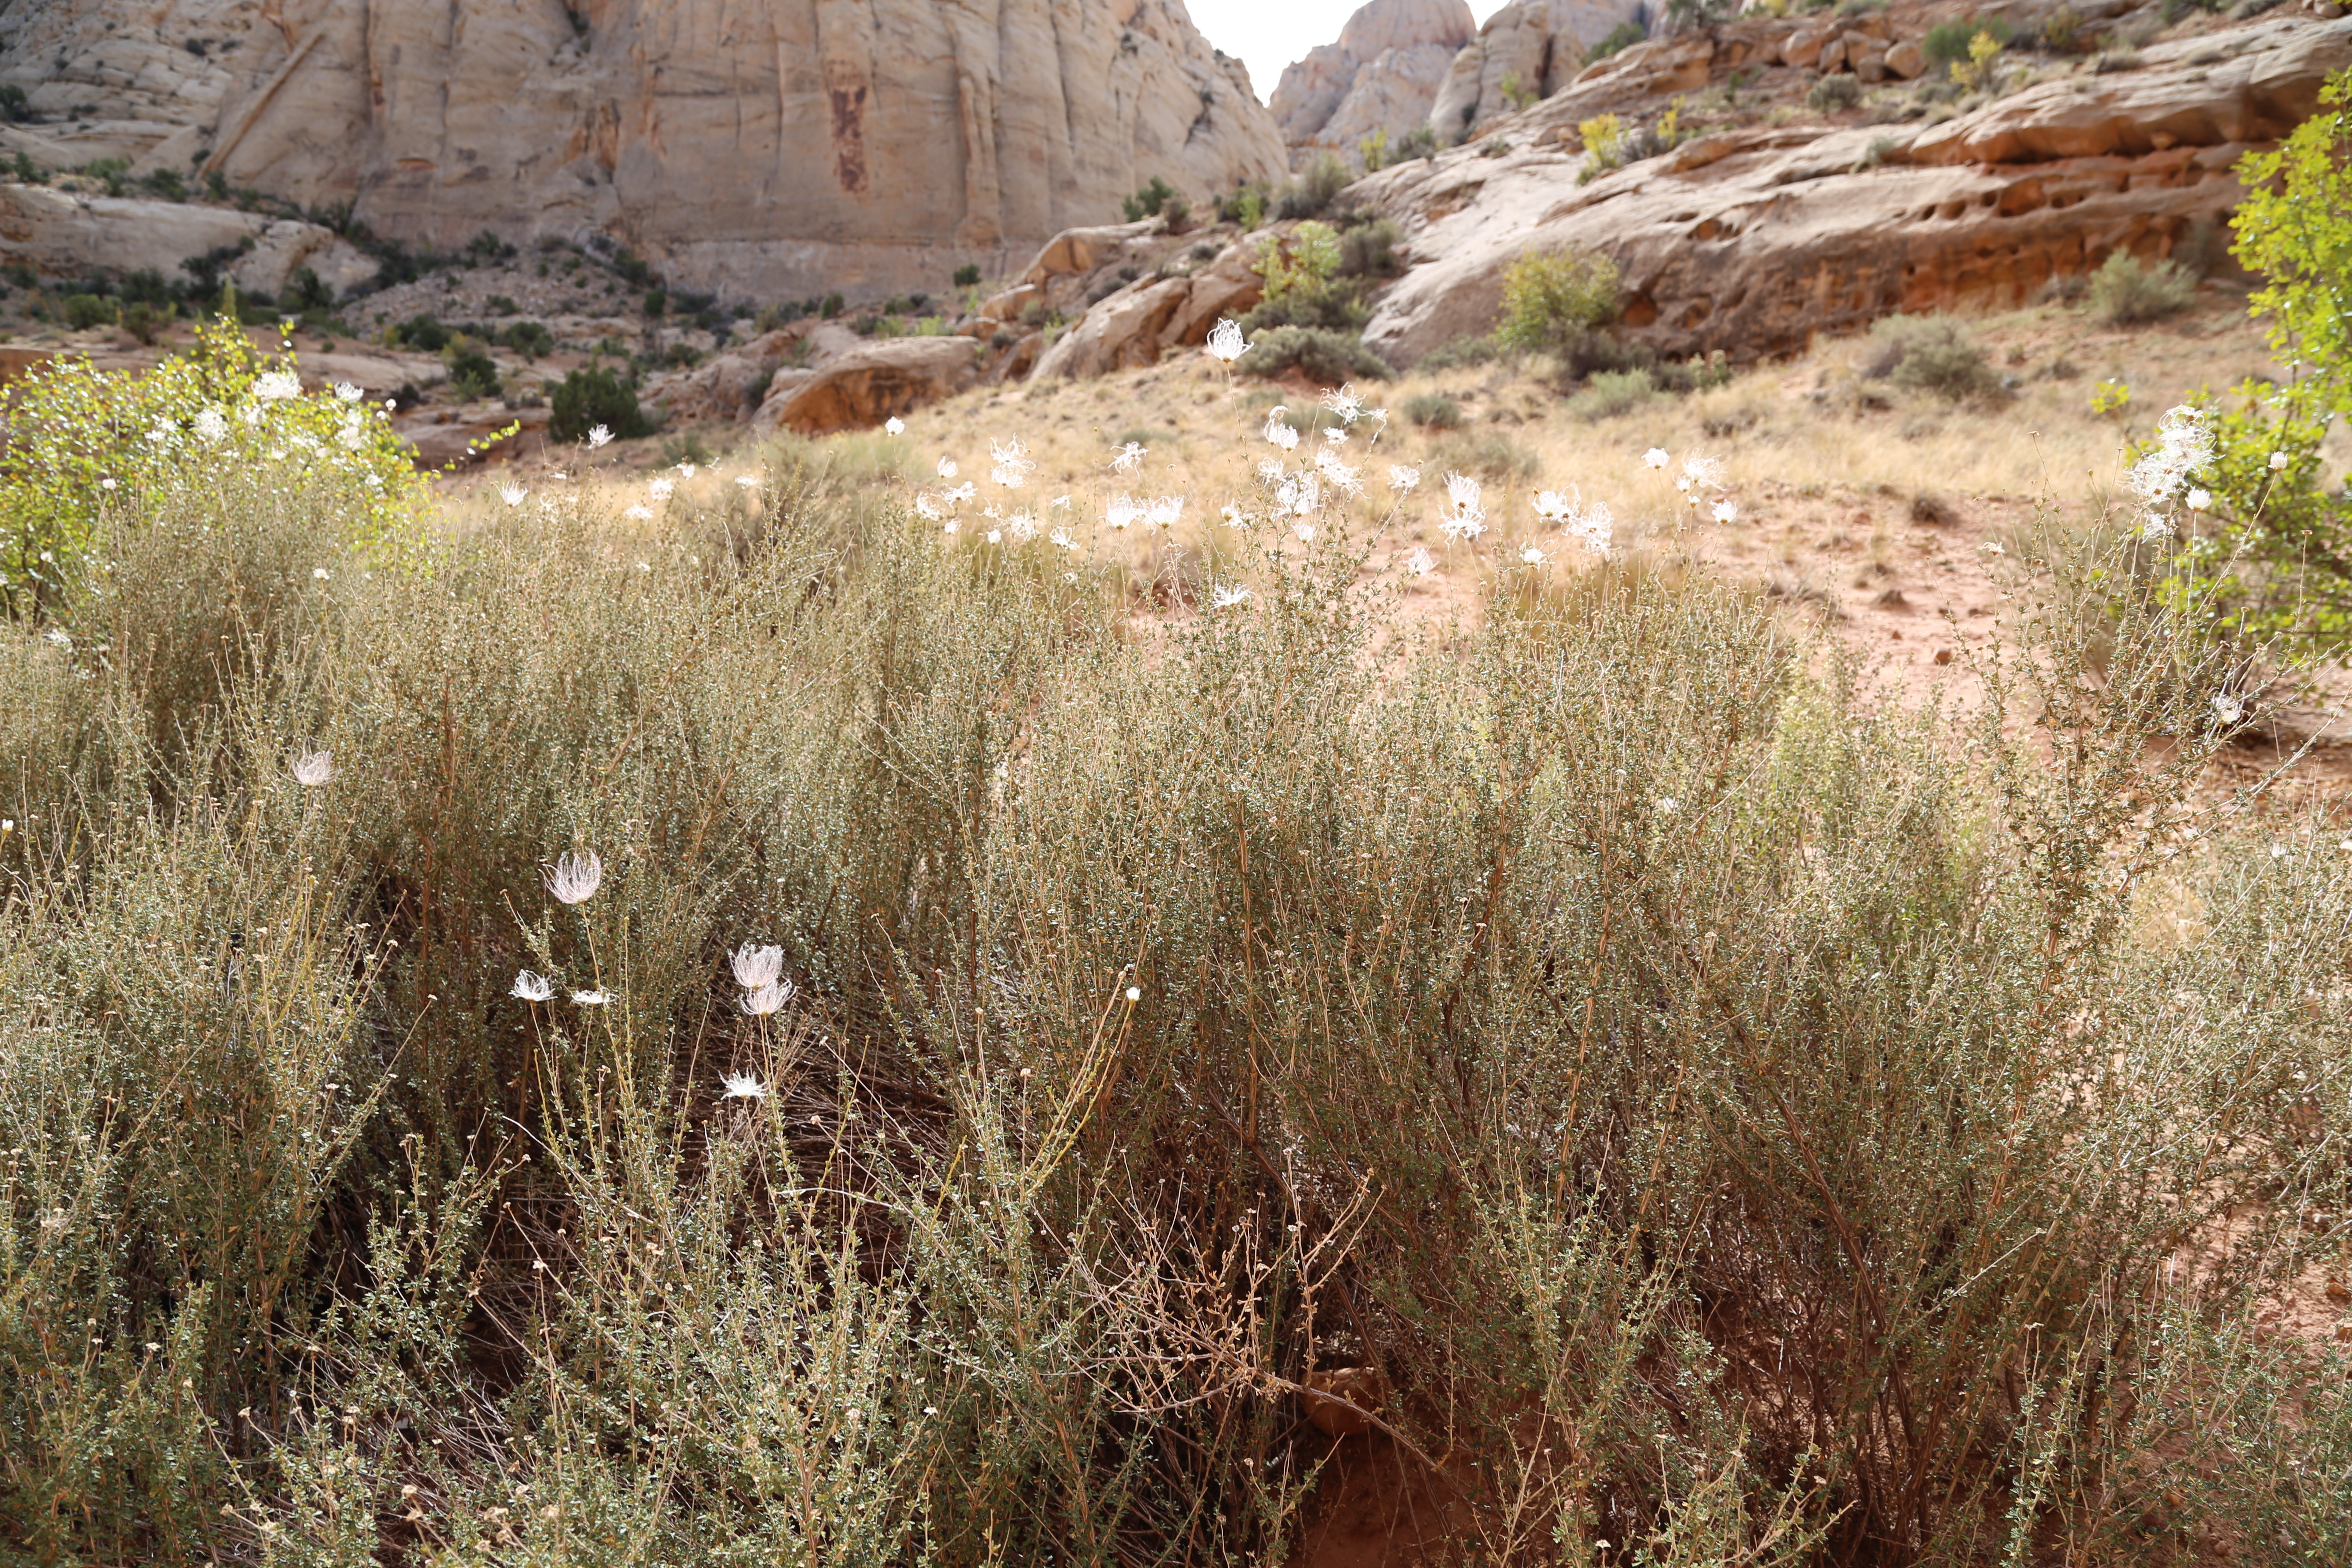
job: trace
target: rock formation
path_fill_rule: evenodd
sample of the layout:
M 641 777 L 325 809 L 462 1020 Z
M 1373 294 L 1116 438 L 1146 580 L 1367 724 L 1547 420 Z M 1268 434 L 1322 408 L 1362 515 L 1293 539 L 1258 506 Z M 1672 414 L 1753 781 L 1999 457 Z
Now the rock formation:
M 1647 28 L 1654 16 L 1647 0 L 1513 0 L 1488 19 L 1473 40 L 1456 55 L 1439 85 L 1427 121 L 1442 145 L 1457 142 L 1484 122 L 1513 110 L 1528 98 L 1551 96 L 1585 66 L 1590 49 L 1627 21 Z
M 0 149 L 65 169 L 114 156 L 145 171 L 211 174 L 311 209 L 347 204 L 380 236 L 449 247 L 488 229 L 515 243 L 608 231 L 688 286 L 759 296 L 934 287 L 960 262 L 1004 267 L 1060 229 L 1115 215 L 1118 198 L 1159 176 L 1195 198 L 1282 173 L 1286 153 L 1239 63 L 1211 49 L 1175 0 L 57 0 L 0 9 L 0 83 L 22 88 L 39 122 L 0 133 Z
M 1667 354 L 1722 350 L 1742 356 L 1798 351 L 1816 333 L 1858 331 L 1888 313 L 2020 303 L 2048 279 L 2087 272 L 2117 247 L 2155 258 L 2227 216 L 2242 194 L 2231 171 L 2238 156 L 2308 118 L 2326 74 L 2352 63 L 2352 21 L 2263 20 L 2216 41 L 2200 37 L 2147 47 L 2136 69 L 2046 81 L 1934 127 L 1759 125 L 1714 134 L 1581 184 L 1587 154 L 1573 142 L 1579 121 L 1605 112 L 1633 113 L 1740 67 L 1778 58 L 1790 24 L 1750 23 L 1651 41 L 1601 64 L 1549 100 L 1494 124 L 1510 151 L 1499 158 L 1465 147 L 1360 181 L 1352 194 L 1405 229 L 1410 269 L 1380 300 L 1365 334 L 1368 344 L 1400 364 L 1494 324 L 1504 269 L 1528 250 L 1583 247 L 1613 257 L 1623 274 L 1627 328 Z
M 1426 122 L 1439 86 L 1458 52 L 1475 37 L 1475 22 L 1466 0 L 1371 0 L 1350 16 L 1335 42 L 1319 47 L 1284 70 L 1270 104 L 1280 131 L 1294 150 L 1323 146 L 1352 154 L 1362 139 L 1382 131 L 1393 142 Z
M 187 258 L 228 253 L 222 275 L 247 292 L 278 293 L 298 268 L 308 267 L 328 289 L 339 294 L 368 282 L 379 269 L 377 263 L 321 226 L 217 207 L 139 198 L 81 195 L 32 184 L 0 184 L 0 262 L 26 265 L 44 277 L 75 279 L 152 270 L 179 281 L 181 263 Z

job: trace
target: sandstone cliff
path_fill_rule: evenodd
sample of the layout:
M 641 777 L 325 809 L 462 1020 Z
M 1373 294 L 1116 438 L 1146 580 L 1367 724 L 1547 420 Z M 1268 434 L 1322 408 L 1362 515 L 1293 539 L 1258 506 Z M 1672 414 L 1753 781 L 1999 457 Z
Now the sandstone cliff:
M 1646 0 L 1513 0 L 1487 20 L 1476 36 L 1453 60 L 1433 98 L 1428 121 L 1443 145 L 1460 141 L 1479 125 L 1518 106 L 1516 98 L 1550 97 L 1585 66 L 1589 50 L 1624 22 L 1647 26 L 1654 10 Z
M 1935 126 L 1800 123 L 1733 127 L 1595 177 L 1575 127 L 1604 112 L 1636 122 L 1739 68 L 1769 92 L 1779 73 L 1816 69 L 1782 63 L 1801 28 L 1760 21 L 1650 41 L 1589 69 L 1557 95 L 1490 126 L 1499 156 L 1467 146 L 1368 176 L 1350 194 L 1403 229 L 1411 266 L 1378 302 L 1365 341 L 1394 363 L 1407 363 L 1458 337 L 1486 332 L 1496 316 L 1503 270 L 1528 250 L 1579 246 L 1612 256 L 1623 272 L 1627 327 L 1667 354 L 1726 350 L 1741 357 L 1801 350 L 1816 333 L 1860 331 L 1885 314 L 2021 302 L 2051 278 L 2084 274 L 2118 247 L 2154 259 L 2224 221 L 2242 194 L 2231 169 L 2247 149 L 2275 140 L 2314 111 L 2325 77 L 2352 62 L 2352 20 L 2316 21 L 2306 15 L 2151 46 L 2126 71 L 2097 73 L 2090 63 Z
M 1352 153 L 1363 138 L 1383 131 L 1393 141 L 1426 122 L 1439 86 L 1458 52 L 1475 37 L 1475 22 L 1466 0 L 1372 0 L 1351 16 L 1335 42 L 1321 46 L 1285 69 L 1270 102 L 1281 132 L 1294 148 L 1327 147 Z
M 1060 228 L 1116 216 L 1118 198 L 1158 175 L 1196 197 L 1282 173 L 1286 149 L 1239 63 L 1211 49 L 1175 0 L 24 0 L 0 10 L 0 83 L 22 88 L 40 121 L 0 139 L 55 167 L 117 155 L 146 169 L 203 170 L 310 208 L 346 204 L 379 235 L 446 247 L 488 229 L 513 242 L 608 231 L 693 286 L 755 296 L 934 286 L 958 263 L 1010 266 Z

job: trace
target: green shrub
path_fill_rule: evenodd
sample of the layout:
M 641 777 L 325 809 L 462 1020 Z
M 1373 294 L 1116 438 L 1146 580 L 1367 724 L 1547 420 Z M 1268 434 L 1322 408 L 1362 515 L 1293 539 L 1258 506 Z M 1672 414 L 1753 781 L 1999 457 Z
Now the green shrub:
M 2086 308 L 2094 319 L 2109 325 L 2140 324 L 2178 315 L 2193 307 L 2197 279 L 2187 270 L 2170 260 L 2144 264 L 2125 249 L 2112 251 L 2099 268 L 2090 276 L 2086 289 Z
M 1402 233 L 1393 220 L 1381 216 L 1342 231 L 1339 237 L 1339 258 L 1336 272 L 1342 277 L 1374 279 L 1394 277 L 1403 268 L 1396 252 L 1402 240 Z
M 394 343 L 438 354 L 449 345 L 453 334 L 437 318 L 430 314 L 420 314 L 391 329 L 390 334 Z
M 1568 410 L 1578 418 L 1594 420 L 1622 416 L 1652 403 L 1659 395 L 1659 388 L 1649 371 L 1637 369 L 1619 372 L 1603 372 L 1591 377 L 1583 388 L 1568 399 Z
M 1318 153 L 1307 168 L 1283 186 L 1274 200 L 1274 216 L 1283 220 L 1309 219 L 1322 216 L 1356 176 L 1338 155 L 1327 150 Z
M 1628 19 L 1618 22 L 1590 51 L 1588 63 L 1605 59 L 1647 39 L 1647 32 L 1640 23 Z
M 1989 34 L 1996 43 L 2006 45 L 2014 34 L 2011 25 L 2005 19 L 1998 16 L 1983 19 L 1972 16 L 1963 18 L 1951 18 L 1933 26 L 1919 40 L 1920 47 L 1931 67 L 1939 68 L 1936 74 L 1942 74 L 1942 68 L 1970 60 L 1972 40 L 1979 32 Z
M 1526 253 L 1510 266 L 1504 276 L 1502 309 L 1494 337 L 1502 346 L 1534 352 L 1559 352 L 1618 315 L 1620 274 L 1614 261 L 1594 253 L 1573 250 Z
M 415 469 L 378 410 L 328 395 L 300 396 L 289 365 L 257 356 L 247 338 L 225 322 L 197 326 L 194 344 L 138 376 L 107 374 L 79 358 L 64 358 L 27 373 L 15 390 L 7 447 L 0 449 L 0 599 L 20 621 L 39 613 L 73 621 L 83 610 L 81 595 L 109 546 L 129 548 L 169 510 L 186 505 L 201 487 L 232 487 L 247 505 L 287 483 L 295 470 L 336 513 L 319 537 L 320 547 L 364 555 L 378 564 L 394 564 L 414 543 L 401 533 L 413 520 L 418 491 Z
M 461 336 L 452 341 L 444 356 L 452 389 L 460 399 L 474 400 L 498 396 L 501 390 L 501 384 L 495 363 L 478 342 L 469 337 Z
M 529 362 L 555 351 L 556 341 L 551 331 L 541 322 L 528 321 L 511 323 L 499 333 L 497 342 L 520 354 Z
M 635 384 L 608 365 L 593 364 L 568 373 L 550 395 L 551 434 L 556 441 L 569 443 L 584 440 L 592 429 L 602 426 L 617 438 L 633 439 L 652 434 L 655 426 L 639 407 Z
M 1162 178 L 1155 174 L 1146 186 L 1130 195 L 1120 199 L 1126 220 L 1132 223 L 1160 215 L 1167 201 L 1178 193 Z
M 1423 358 L 1417 368 L 1433 374 L 1451 369 L 1494 363 L 1507 353 L 1492 335 L 1461 337 L 1447 342 Z
M 123 305 L 120 314 L 121 326 L 142 345 L 152 346 L 176 316 L 176 307 L 170 305 L 157 306 L 142 300 Z
M 978 264 L 971 263 L 957 268 L 952 276 L 953 286 L 960 288 L 976 288 L 982 281 L 982 269 Z
M 1865 366 L 1866 375 L 1889 378 L 1899 387 L 1935 394 L 1956 401 L 1997 396 L 2001 393 L 2000 379 L 1983 349 L 1968 338 L 1958 323 L 1943 317 L 1895 316 L 1880 321 L 1872 330 L 1873 353 Z
M 1409 421 L 1417 426 L 1447 430 L 1458 428 L 1464 420 L 1460 404 L 1450 396 L 1436 393 L 1418 394 L 1405 401 L 1402 411 Z
M 1808 107 L 1821 112 L 1834 112 L 1858 108 L 1864 96 L 1863 86 L 1858 78 L 1843 72 L 1822 76 L 1808 91 L 1805 100 Z
M 71 330 L 81 331 L 110 323 L 116 319 L 116 309 L 111 300 L 98 295 L 84 292 L 68 294 L 64 299 L 64 308 L 67 324 Z
M 1288 325 L 1273 327 L 1260 332 L 1250 350 L 1235 363 L 1238 370 L 1267 378 L 1295 368 L 1317 384 L 1335 386 L 1352 380 L 1386 380 L 1394 374 L 1390 365 L 1365 346 L 1359 333 L 1327 328 Z

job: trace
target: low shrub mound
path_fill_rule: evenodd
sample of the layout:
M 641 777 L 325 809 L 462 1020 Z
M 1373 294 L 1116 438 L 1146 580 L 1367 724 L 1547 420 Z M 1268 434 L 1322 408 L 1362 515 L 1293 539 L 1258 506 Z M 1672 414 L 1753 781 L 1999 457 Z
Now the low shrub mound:
M 656 426 L 640 408 L 634 384 L 610 365 L 593 364 L 568 373 L 550 395 L 551 433 L 557 441 L 571 443 L 585 439 L 593 429 L 602 426 L 617 438 L 627 439 L 651 435 Z
M 1252 374 L 1271 378 L 1295 369 L 1319 385 L 1337 386 L 1355 379 L 1387 380 L 1393 376 L 1392 367 L 1365 345 L 1357 332 L 1318 327 L 1283 325 L 1261 331 L 1247 353 L 1236 363 L 1238 369 Z
M 2146 265 L 2127 251 L 2117 248 L 2089 279 L 2084 293 L 2086 310 L 2095 319 L 2110 325 L 2134 325 L 2166 319 L 2189 310 L 2194 305 L 2197 279 L 2189 270 L 2168 259 Z
M 1897 386 L 1959 401 L 2002 396 L 2001 379 L 1983 348 L 1969 339 L 1958 322 L 1946 318 L 1897 316 L 1878 321 L 1871 332 L 1872 353 L 1864 366 L 1865 375 L 1891 380 Z

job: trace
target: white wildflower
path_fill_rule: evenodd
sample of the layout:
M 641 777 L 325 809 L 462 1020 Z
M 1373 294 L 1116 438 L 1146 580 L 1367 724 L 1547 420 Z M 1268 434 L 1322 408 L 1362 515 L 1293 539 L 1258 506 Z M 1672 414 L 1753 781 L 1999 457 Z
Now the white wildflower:
M 744 473 L 737 476 L 734 481 L 738 486 L 747 490 L 756 489 L 761 483 L 761 476 L 753 473 Z
M 600 424 L 594 426 L 587 433 L 586 443 L 592 449 L 599 449 L 607 445 L 614 438 L 614 432 L 607 426 Z
M 1269 411 L 1264 432 L 1265 439 L 1286 452 L 1294 450 L 1299 443 L 1299 433 L 1281 418 L 1286 407 L 1278 405 Z
M 1164 531 L 1172 529 L 1181 516 L 1186 499 L 1181 496 L 1164 496 L 1150 501 L 1144 508 L 1145 519 L 1150 526 Z
M 2189 405 L 2178 405 L 2167 412 L 2158 424 L 2156 446 L 2134 464 L 2127 478 L 2131 489 L 2151 507 L 2168 504 L 2194 472 L 2207 466 L 2213 457 L 2213 438 L 2201 412 Z
M 1326 426 L 1320 433 L 1323 440 L 1331 445 L 1345 445 L 1350 438 L 1349 432 L 1344 428 Z
M 1537 517 L 1547 521 L 1557 522 L 1564 521 L 1573 510 L 1573 503 L 1569 497 L 1556 491 L 1538 491 L 1532 503 L 1532 510 Z
M 939 477 L 944 479 L 953 479 L 960 470 L 958 465 L 952 458 L 943 457 L 938 460 L 937 470 Z
M 1519 552 L 1519 557 L 1523 563 L 1531 566 L 1541 566 L 1549 563 L 1550 558 L 1548 553 L 1533 543 L 1528 543 Z
M 576 1005 L 582 1006 L 602 1006 L 609 1005 L 614 999 L 613 994 L 599 987 L 588 990 L 572 992 L 571 1000 Z
M 1064 550 L 1072 550 L 1076 548 L 1076 542 L 1066 530 L 1056 529 L 1049 535 L 1049 542 L 1055 546 Z
M 1434 557 L 1424 548 L 1416 548 L 1405 560 L 1406 569 L 1416 576 L 1425 576 L 1434 571 L 1436 564 Z
M 991 438 L 990 445 L 992 463 L 992 479 L 994 483 L 1006 488 L 1018 488 L 1025 483 L 1028 476 L 1036 467 L 1035 462 L 1026 457 L 1023 444 L 1018 439 L 1001 444 Z
M 917 494 L 914 502 L 914 507 L 919 515 L 929 521 L 939 521 L 944 514 L 937 501 L 928 491 Z
M 1295 524 L 1293 530 L 1296 536 L 1303 542 L 1311 542 L 1317 532 L 1315 525 L 1310 522 L 1301 521 Z
M 348 383 L 337 383 L 333 388 L 334 395 L 342 403 L 354 405 L 360 402 L 364 395 L 357 385 Z
M 651 497 L 656 502 L 665 503 L 673 496 L 676 488 L 675 482 L 666 478 L 656 477 L 649 482 L 648 490 Z
M 886 420 L 884 426 L 887 434 L 893 437 L 902 436 L 906 428 L 905 421 L 894 416 Z
M 1229 366 L 1249 350 L 1250 344 L 1245 341 L 1242 329 L 1230 319 L 1221 319 L 1206 336 L 1206 353 Z
M 1035 538 L 1039 531 L 1038 521 L 1031 512 L 1024 510 L 1015 513 L 1006 521 L 1005 529 L 1017 542 L 1026 542 Z
M 297 782 L 306 787 L 314 788 L 322 786 L 331 781 L 334 774 L 332 752 L 321 750 L 300 754 L 292 762 L 290 770 Z
M 763 1100 L 770 1092 L 768 1086 L 754 1075 L 729 1073 L 721 1076 L 722 1099 L 731 1100 L 735 1099 Z
M 1685 457 L 1682 465 L 1683 474 L 1692 487 L 1706 489 L 1720 489 L 1725 465 L 1718 459 L 1693 454 Z
M 1225 526 L 1238 530 L 1248 530 L 1254 520 L 1234 504 L 1228 504 L 1221 509 L 1220 520 Z
M 311 575 L 315 581 L 331 581 L 332 574 L 330 570 L 322 567 L 312 568 Z
M 193 422 L 194 434 L 207 444 L 215 444 L 226 437 L 228 430 L 226 419 L 217 407 L 208 406 L 198 413 Z
M 1564 521 L 1564 531 L 1593 553 L 1606 555 L 1611 545 L 1613 530 L 1613 518 L 1605 503 L 1595 502 L 1575 508 Z
M 1453 510 L 1440 523 L 1440 530 L 1447 538 L 1474 540 L 1485 531 L 1486 521 L 1482 506 L 1482 487 L 1475 478 L 1450 471 L 1445 477 L 1448 498 Z
M 292 372 L 274 371 L 263 373 L 256 380 L 251 388 L 253 396 L 260 402 L 285 401 L 299 398 L 302 391 L 299 375 Z
M 499 486 L 499 494 L 509 508 L 520 506 L 529 494 L 528 489 L 520 483 L 508 479 Z
M 1361 399 L 1353 392 L 1352 384 L 1347 384 L 1333 391 L 1327 392 L 1321 400 L 1323 406 L 1337 416 L 1347 425 L 1352 425 L 1362 413 Z
M 1270 486 L 1279 485 L 1287 471 L 1285 465 L 1280 459 L 1267 458 L 1258 463 L 1257 473 L 1262 482 Z
M 1309 473 L 1284 479 L 1277 491 L 1281 510 L 1302 517 L 1310 514 L 1319 508 L 1322 499 L 1320 482 L 1317 475 Z
M 525 969 L 519 973 L 510 989 L 509 995 L 531 1003 L 543 1003 L 551 999 L 554 993 L 552 984 L 547 977 L 536 972 Z
M 2240 698 L 2231 693 L 2223 692 L 2211 699 L 2211 707 L 2217 718 L 2225 725 L 2233 725 L 2242 721 L 2245 715 L 2245 705 Z
M 634 503 L 624 509 L 624 516 L 632 521 L 643 521 L 651 520 L 655 514 L 650 509 L 640 503 Z
M 1213 595 L 1213 607 L 1219 609 L 1231 608 L 1245 603 L 1251 596 L 1251 590 L 1245 586 L 1234 586 L 1221 585 L 1214 588 Z
M 565 905 L 577 905 L 593 896 L 601 885 L 602 869 L 600 858 L 593 851 L 582 854 L 567 853 L 560 857 L 553 866 L 542 874 L 548 892 Z
M 1654 469 L 1662 469 L 1668 466 L 1671 456 L 1663 448 L 1654 447 L 1647 450 L 1643 455 L 1643 460 L 1645 466 Z
M 684 461 L 677 465 L 677 471 L 686 479 L 692 480 L 698 472 L 698 465 L 689 461 Z
M 743 1013 L 752 1016 L 766 1016 L 774 1014 L 790 1002 L 797 992 L 790 981 L 777 981 L 751 990 L 740 1001 Z
M 1106 506 L 1105 523 L 1113 530 L 1123 531 L 1129 528 L 1143 515 L 1143 507 L 1131 497 L 1122 493 L 1112 498 Z
M 2165 519 L 2154 513 L 2149 513 L 2144 519 L 2139 536 L 2144 541 L 2153 542 L 2171 538 L 2175 531 L 2171 524 Z
M 1137 470 L 1150 448 L 1133 441 L 1128 441 L 1114 450 L 1110 465 L 1116 472 L 1128 473 Z
M 966 481 L 962 484 L 950 489 L 942 492 L 942 498 L 951 504 L 971 500 L 976 494 L 976 484 L 972 481 Z
M 2269 468 L 2274 472 L 2283 472 L 2288 468 L 2290 460 L 2289 456 L 2284 450 L 2272 452 L 2268 460 Z
M 1713 516 L 1716 522 L 1727 524 L 1736 521 L 1738 514 L 1737 504 L 1726 499 L 1716 503 L 1713 509 Z
M 2191 511 L 2203 512 L 2210 508 L 2212 498 L 2210 491 L 2200 488 L 2191 489 L 2185 498 L 2187 506 Z
M 992 544 L 1001 543 L 1003 537 L 1002 530 L 992 530 L 986 534 L 986 542 Z
M 1395 465 L 1389 468 L 1389 480 L 1390 488 L 1400 494 L 1407 493 L 1417 488 L 1421 479 L 1421 470 L 1417 466 Z

